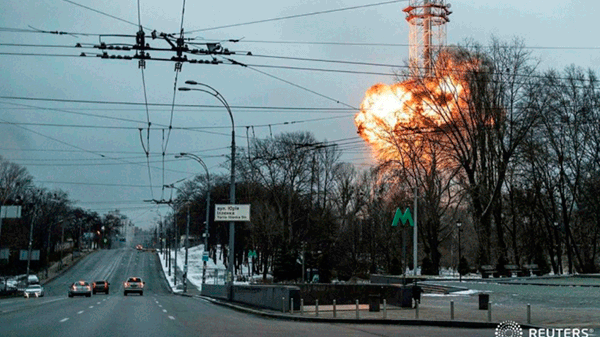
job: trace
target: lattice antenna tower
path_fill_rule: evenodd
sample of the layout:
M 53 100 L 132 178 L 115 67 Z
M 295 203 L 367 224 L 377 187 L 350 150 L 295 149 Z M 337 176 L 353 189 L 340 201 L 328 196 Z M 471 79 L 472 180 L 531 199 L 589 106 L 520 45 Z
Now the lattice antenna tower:
M 406 20 L 409 24 L 409 63 L 412 74 L 417 76 L 430 75 L 433 67 L 432 61 L 435 56 L 446 43 L 446 25 L 449 21 L 450 9 L 451 5 L 444 0 L 410 0 L 408 6 L 403 10 L 406 14 Z

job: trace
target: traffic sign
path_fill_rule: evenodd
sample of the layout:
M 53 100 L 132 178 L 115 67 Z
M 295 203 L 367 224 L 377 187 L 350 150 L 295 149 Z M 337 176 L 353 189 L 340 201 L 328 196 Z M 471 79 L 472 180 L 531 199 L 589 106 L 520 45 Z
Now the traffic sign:
M 38 250 L 32 250 L 31 255 L 31 260 L 39 260 L 40 258 L 40 251 Z M 28 260 L 28 250 L 20 250 L 20 260 Z
M 204 251 L 206 252 L 203 252 L 203 255 L 202 260 L 207 262 L 209 260 L 209 256 L 208 252 Z
M 215 221 L 250 221 L 250 204 L 216 204 L 215 207 Z
M 250 250 L 249 249 L 248 256 L 249 258 L 256 257 L 257 257 L 257 255 L 256 251 Z
M 0 209 L 0 217 L 5 218 L 21 218 L 21 210 L 22 206 L 1 206 Z
M 398 226 L 397 225 L 400 220 L 401 221 L 403 225 L 408 221 L 411 227 L 414 227 L 414 225 L 411 213 L 409 208 L 407 208 L 403 215 L 399 208 L 397 208 L 394 219 L 393 218 L 392 227 Z

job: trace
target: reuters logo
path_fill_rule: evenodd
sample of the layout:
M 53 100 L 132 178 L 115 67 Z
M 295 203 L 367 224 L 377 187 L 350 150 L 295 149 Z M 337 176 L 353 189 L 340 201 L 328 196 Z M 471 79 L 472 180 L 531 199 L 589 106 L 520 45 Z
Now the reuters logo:
M 500 323 L 496 329 L 495 334 L 496 337 L 522 337 L 523 335 L 522 329 L 520 325 L 517 323 L 513 321 L 504 321 Z

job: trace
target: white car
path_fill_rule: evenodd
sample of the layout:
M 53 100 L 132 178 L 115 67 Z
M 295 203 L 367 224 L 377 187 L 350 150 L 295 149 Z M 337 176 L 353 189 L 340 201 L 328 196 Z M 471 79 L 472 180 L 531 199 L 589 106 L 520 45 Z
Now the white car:
M 128 293 L 137 293 L 141 295 L 139 296 L 143 296 L 143 289 L 145 285 L 145 281 L 144 283 L 141 278 L 137 277 L 131 277 L 125 282 L 124 283 L 124 296 L 127 296 Z
M 25 298 L 34 297 L 43 297 L 44 295 L 44 288 L 40 285 L 37 284 L 33 285 L 29 285 L 24 291 L 24 296 Z

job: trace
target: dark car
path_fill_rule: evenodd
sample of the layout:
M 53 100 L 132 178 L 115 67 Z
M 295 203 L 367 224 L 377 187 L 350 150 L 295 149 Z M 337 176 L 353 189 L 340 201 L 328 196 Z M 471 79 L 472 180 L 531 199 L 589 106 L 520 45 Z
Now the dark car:
M 104 280 L 99 280 L 101 281 L 97 281 L 93 282 L 92 287 L 92 294 L 101 293 L 109 294 L 109 287 L 110 283 Z
M 72 284 L 69 288 L 68 297 L 79 296 L 79 295 L 89 297 L 91 297 L 92 293 L 91 286 L 88 282 L 84 281 L 77 281 Z
M 143 295 L 143 289 L 145 285 L 145 281 L 144 283 L 141 278 L 137 277 L 130 277 L 124 284 L 124 296 L 127 296 L 128 293 L 139 293 L 142 297 Z

